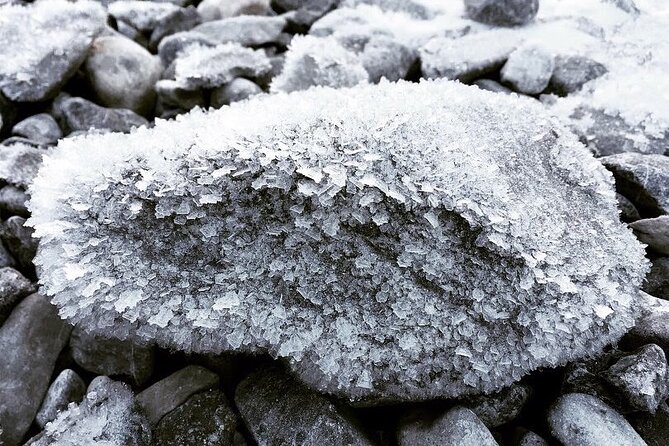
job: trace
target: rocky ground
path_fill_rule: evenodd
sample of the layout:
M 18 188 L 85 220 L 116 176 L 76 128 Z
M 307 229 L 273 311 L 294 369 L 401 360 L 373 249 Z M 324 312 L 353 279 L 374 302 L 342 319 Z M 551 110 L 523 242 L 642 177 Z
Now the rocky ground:
M 669 10 L 658 0 L 471 0 L 447 2 L 424 0 L 198 0 L 87 2 L 0 0 L 0 268 L 0 445 L 242 445 L 246 444 L 513 445 L 669 445 L 669 381 L 666 354 L 669 344 L 669 188 L 669 46 L 662 30 L 669 25 Z M 187 354 L 89 333 L 60 319 L 56 308 L 39 291 L 39 272 L 32 263 L 38 246 L 28 226 L 30 187 L 44 156 L 62 139 L 89 133 L 130 132 L 134 127 L 153 126 L 156 119 L 174 119 L 196 107 L 217 109 L 254 96 L 302 90 L 319 85 L 340 88 L 379 82 L 446 78 L 502 95 L 521 95 L 533 98 L 569 127 L 615 177 L 620 218 L 645 246 L 651 266 L 644 283 L 637 326 L 596 357 L 557 368 L 537 370 L 499 393 L 463 398 L 364 406 L 313 391 L 269 356 Z

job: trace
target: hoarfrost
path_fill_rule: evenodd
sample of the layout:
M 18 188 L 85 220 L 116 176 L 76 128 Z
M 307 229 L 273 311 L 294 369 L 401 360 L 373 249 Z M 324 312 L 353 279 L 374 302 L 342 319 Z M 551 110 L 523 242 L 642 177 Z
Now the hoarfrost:
M 189 351 L 263 351 L 286 358 L 296 373 L 311 386 L 358 401 L 451 397 L 497 390 L 539 367 L 553 366 L 596 353 L 634 325 L 636 292 L 647 268 L 642 246 L 618 220 L 613 178 L 570 133 L 565 131 L 536 101 L 487 92 L 448 81 L 426 81 L 419 84 L 385 82 L 342 90 L 316 87 L 304 92 L 266 96 L 206 114 L 200 111 L 126 135 L 106 134 L 61 141 L 57 149 L 50 151 L 32 187 L 30 224 L 41 241 L 36 261 L 45 290 L 68 318 L 91 329 Z M 66 265 L 75 263 L 81 267 L 68 279 Z

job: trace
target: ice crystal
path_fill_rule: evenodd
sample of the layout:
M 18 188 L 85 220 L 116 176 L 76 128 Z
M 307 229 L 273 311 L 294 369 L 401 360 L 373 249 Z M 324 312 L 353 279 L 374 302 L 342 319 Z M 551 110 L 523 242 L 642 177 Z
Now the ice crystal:
M 548 116 L 537 101 L 487 92 L 448 81 L 426 81 L 419 84 L 385 82 L 342 90 L 315 87 L 305 92 L 260 97 L 207 114 L 200 111 L 127 134 L 92 135 L 64 140 L 46 158 L 32 188 L 30 224 L 41 241 L 36 261 L 45 292 L 52 296 L 63 316 L 90 329 L 188 351 L 264 351 L 286 359 L 301 378 L 314 387 L 355 400 L 423 399 L 492 391 L 516 381 L 531 370 L 594 354 L 634 325 L 636 291 L 647 267 L 642 247 L 618 220 L 612 177 L 573 136 Z

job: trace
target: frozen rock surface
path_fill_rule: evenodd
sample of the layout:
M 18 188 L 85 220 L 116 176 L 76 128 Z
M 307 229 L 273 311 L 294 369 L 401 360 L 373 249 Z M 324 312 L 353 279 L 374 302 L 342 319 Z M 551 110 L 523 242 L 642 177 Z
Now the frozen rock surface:
M 86 132 L 93 129 L 105 131 L 120 132 L 129 132 L 132 128 L 142 126 L 148 125 L 148 121 L 144 118 L 131 110 L 122 108 L 111 108 L 103 107 L 83 98 L 77 97 L 72 97 L 57 101 L 58 113 L 63 119 L 68 130 L 73 132 L 77 131 Z
M 398 445 L 403 446 L 426 446 L 435 445 L 458 446 L 499 446 L 492 434 L 478 417 L 468 408 L 457 406 L 431 422 L 418 421 L 403 423 L 398 432 Z
M 48 422 L 53 421 L 60 412 L 68 408 L 69 403 L 80 403 L 86 393 L 86 386 L 84 382 L 74 370 L 66 369 L 61 372 L 51 384 L 47 392 L 35 419 L 36 423 L 43 429 Z
M 8 5 L 0 5 L 0 89 L 10 100 L 22 102 L 42 101 L 53 95 L 76 70 L 84 59 L 93 38 L 104 26 L 106 18 L 104 10 L 98 3 L 90 1 L 70 2 L 63 0 L 50 0 L 38 2 L 31 6 Z
M 306 92 L 258 97 L 208 114 L 199 112 L 126 135 L 108 134 L 62 141 L 48 156 L 32 187 L 31 222 L 41 243 L 36 262 L 42 283 L 65 317 L 94 331 L 144 340 L 192 352 L 263 351 L 287 359 L 294 371 L 311 386 L 355 400 L 387 400 L 450 397 L 497 390 L 538 367 L 553 366 L 596 353 L 634 324 L 636 291 L 647 269 L 642 247 L 619 221 L 612 177 L 573 136 L 545 114 L 537 101 L 492 93 L 446 81 L 362 86 L 346 90 L 318 88 Z
M 11 130 L 14 135 L 20 136 L 42 144 L 54 144 L 62 136 L 62 132 L 54 118 L 50 115 L 46 113 L 41 113 L 29 117 L 16 124 Z
M 539 94 L 547 87 L 552 76 L 555 65 L 553 55 L 540 46 L 536 45 L 524 45 L 510 54 L 508 59 L 501 71 L 501 77 L 503 81 L 509 84 L 517 91 L 527 94 Z
M 0 179 L 17 186 L 26 187 L 30 184 L 37 173 L 42 161 L 42 157 L 46 153 L 44 150 L 33 147 L 27 144 L 20 143 L 16 143 L 8 146 L 4 145 L 0 145 Z

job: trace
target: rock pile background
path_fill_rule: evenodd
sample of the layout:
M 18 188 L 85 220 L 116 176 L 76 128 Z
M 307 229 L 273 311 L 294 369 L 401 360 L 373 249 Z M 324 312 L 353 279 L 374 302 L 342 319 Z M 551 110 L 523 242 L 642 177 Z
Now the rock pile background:
M 72 2 L 45 0 L 40 2 L 0 1 L 0 216 L 0 352 L 0 443 L 48 445 L 407 444 L 666 444 L 669 432 L 666 350 L 669 346 L 669 259 L 669 97 L 669 42 L 663 32 L 669 24 L 669 11 L 661 0 L 473 0 L 446 2 L 422 0 L 247 0 Z M 649 294 L 638 302 L 641 319 L 621 341 L 593 359 L 535 373 L 494 395 L 360 408 L 317 393 L 295 380 L 281 365 L 263 356 L 183 354 L 93 335 L 62 321 L 46 298 L 38 292 L 38 273 L 32 263 L 38 245 L 25 223 L 29 216 L 27 192 L 46 152 L 61 139 L 92 132 L 129 132 L 133 127 L 152 126 L 157 118 L 171 119 L 196 107 L 219 107 L 257 95 L 302 90 L 318 85 L 342 88 L 381 80 L 448 78 L 499 94 L 520 94 L 534 99 L 573 131 L 615 177 L 621 219 L 647 247 L 646 254 L 652 265 L 642 289 Z

